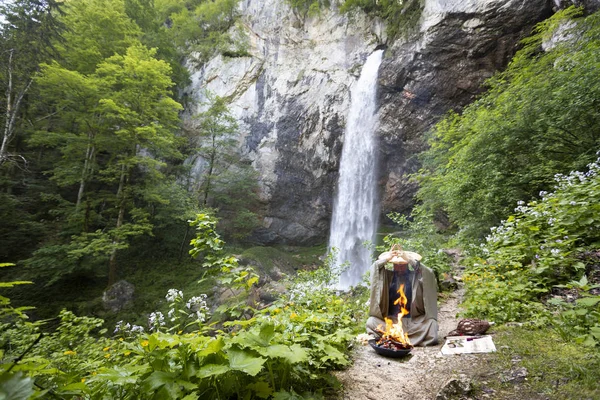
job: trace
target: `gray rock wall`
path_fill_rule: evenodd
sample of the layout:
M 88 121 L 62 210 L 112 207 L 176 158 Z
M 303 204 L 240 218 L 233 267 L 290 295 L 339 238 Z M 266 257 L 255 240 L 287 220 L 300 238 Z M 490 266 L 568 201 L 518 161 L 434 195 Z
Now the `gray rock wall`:
M 473 100 L 483 80 L 505 66 L 519 39 L 528 34 L 533 24 L 551 14 L 552 0 L 427 0 L 417 33 L 410 37 L 386 44 L 384 24 L 359 12 L 341 15 L 334 6 L 317 17 L 298 16 L 283 0 L 241 0 L 242 29 L 247 37 L 251 56 L 227 59 L 219 56 L 194 73 L 189 93 L 198 106 L 189 113 L 201 112 L 206 90 L 231 99 L 231 110 L 240 123 L 239 141 L 241 152 L 250 158 L 260 174 L 261 197 L 266 206 L 265 218 L 256 238 L 265 243 L 310 244 L 327 238 L 349 101 L 350 86 L 356 81 L 366 57 L 379 45 L 388 45 L 380 71 L 379 101 L 380 179 L 382 214 L 392 211 L 407 212 L 412 205 L 415 186 L 407 181 L 406 174 L 415 171 L 418 166 L 415 155 L 424 148 L 423 134 L 450 109 L 458 109 Z

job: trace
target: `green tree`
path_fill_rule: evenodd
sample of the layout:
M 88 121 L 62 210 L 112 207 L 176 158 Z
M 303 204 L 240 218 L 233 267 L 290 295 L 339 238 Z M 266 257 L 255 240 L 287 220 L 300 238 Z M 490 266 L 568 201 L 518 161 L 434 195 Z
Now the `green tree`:
M 62 65 L 71 70 L 80 72 L 84 74 L 92 74 L 96 69 L 97 65 L 115 54 L 124 54 L 129 47 L 139 42 L 142 35 L 141 29 L 126 13 L 124 0 L 79 0 L 67 2 L 66 14 L 63 19 L 64 23 L 69 29 L 64 35 L 65 43 L 60 48 L 64 61 Z
M 236 53 L 240 51 L 237 45 L 227 32 L 234 25 L 238 17 L 237 6 L 238 0 L 191 1 L 171 0 L 163 0 L 157 3 L 158 12 L 165 24 L 169 27 L 168 31 L 172 41 L 175 45 L 182 49 L 186 57 L 202 64 L 207 61 L 213 56 L 220 52 Z
M 394 38 L 411 30 L 417 25 L 423 10 L 424 4 L 424 0 L 406 0 L 402 1 L 394 0 L 344 0 L 340 11 L 345 12 L 358 8 L 368 14 L 380 17 L 386 21 L 386 29 L 389 37 Z M 303 3 L 308 0 L 289 0 L 293 3 Z
M 2 2 L 0 6 L 0 15 L 4 16 L 0 24 L 0 82 L 5 96 L 0 102 L 1 111 L 0 120 L 2 124 L 2 137 L 0 145 L 0 165 L 8 161 L 23 157 L 9 152 L 9 146 L 18 133 L 19 117 L 25 96 L 30 89 L 41 62 L 51 59 L 54 55 L 54 48 L 51 44 L 60 38 L 63 27 L 57 20 L 57 15 L 61 13 L 59 3 L 52 0 L 17 0 Z
M 158 190 L 157 186 L 164 178 L 165 159 L 179 157 L 175 135 L 180 105 L 169 97 L 171 84 L 170 69 L 167 63 L 154 58 L 155 52 L 137 44 L 129 48 L 125 55 L 115 55 L 100 63 L 95 73 L 89 76 L 68 70 L 56 64 L 45 66 L 39 81 L 43 96 L 64 111 L 57 115 L 52 126 L 57 130 L 38 131 L 31 144 L 56 148 L 62 155 L 62 161 L 52 169 L 52 178 L 62 187 L 78 187 L 75 201 L 59 200 L 62 206 L 55 212 L 74 223 L 68 231 L 72 235 L 66 242 L 47 246 L 37 251 L 29 264 L 42 267 L 56 257 L 67 262 L 73 271 L 87 258 L 102 259 L 109 261 L 109 285 L 115 282 L 117 275 L 117 251 L 128 247 L 133 238 L 151 234 L 153 226 L 147 206 L 169 203 L 168 195 Z M 83 196 L 88 198 L 86 206 L 82 207 Z
M 185 65 L 185 61 L 186 55 L 183 48 L 175 43 L 170 32 L 170 30 L 165 22 L 166 18 L 161 15 L 161 11 L 160 1 L 148 0 L 125 0 L 125 12 L 142 30 L 141 42 L 148 47 L 157 49 L 156 57 L 169 63 L 172 69 L 173 79 L 175 84 L 172 89 L 174 98 L 178 96 L 189 83 L 189 73 Z
M 256 210 L 258 206 L 257 187 L 257 176 L 249 163 L 242 158 L 238 152 L 237 123 L 230 113 L 224 98 L 216 96 L 211 99 L 207 110 L 194 117 L 189 133 L 197 143 L 195 152 L 200 158 L 196 163 L 204 164 L 197 189 L 201 200 L 202 208 L 210 207 L 219 208 L 219 214 L 222 218 L 224 231 L 237 239 L 243 238 L 256 226 L 257 220 Z

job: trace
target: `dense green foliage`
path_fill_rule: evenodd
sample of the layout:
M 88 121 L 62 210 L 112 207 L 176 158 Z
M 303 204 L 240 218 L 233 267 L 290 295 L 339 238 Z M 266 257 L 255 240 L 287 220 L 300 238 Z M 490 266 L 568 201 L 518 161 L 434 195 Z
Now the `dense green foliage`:
M 419 196 L 430 213 L 444 211 L 463 236 L 472 239 L 482 237 L 490 228 L 508 216 L 517 201 L 529 201 L 540 191 L 551 187 L 554 174 L 580 170 L 595 159 L 595 153 L 600 146 L 600 116 L 598 104 L 600 97 L 600 82 L 596 73 L 600 67 L 600 17 L 597 13 L 564 25 L 565 18 L 577 12 L 569 10 L 565 13 L 560 13 L 540 25 L 535 35 L 527 39 L 505 72 L 498 74 L 488 82 L 490 91 L 460 114 L 453 113 L 435 127 L 430 143 L 432 148 L 423 155 L 424 167 Z M 554 43 L 554 47 L 542 52 L 541 48 L 554 35 L 562 35 L 565 39 Z
M 59 4 L 41 0 L 14 0 L 1 8 L 8 18 L 1 25 L 3 134 L 0 158 L 0 260 L 24 260 L 37 294 L 45 288 L 107 276 L 112 284 L 126 269 L 132 276 L 152 282 L 158 274 L 168 282 L 199 281 L 182 292 L 175 284 L 135 294 L 142 310 L 125 310 L 113 331 L 98 315 L 80 317 L 65 309 L 53 320 L 31 322 L 27 316 L 36 310 L 14 306 L 4 292 L 0 299 L 0 397 L 38 398 L 143 399 L 323 398 L 338 387 L 328 371 L 347 365 L 352 336 L 364 326 L 366 291 L 363 285 L 341 294 L 329 289 L 338 277 L 330 262 L 285 282 L 285 292 L 259 308 L 256 298 L 261 278 L 256 270 L 230 254 L 217 230 L 234 239 L 243 239 L 255 225 L 261 207 L 256 198 L 256 180 L 248 163 L 235 154 L 237 128 L 224 99 L 214 98 L 185 128 L 180 125 L 178 90 L 188 77 L 181 61 L 191 55 L 201 64 L 217 53 L 232 57 L 246 54 L 243 35 L 230 33 L 236 22 L 236 0 L 77 0 Z M 524 321 L 553 330 L 548 336 L 572 343 L 563 346 L 577 363 L 565 376 L 593 396 L 595 374 L 587 380 L 586 369 L 597 369 L 600 334 L 600 170 L 596 159 L 599 146 L 600 14 L 576 19 L 565 25 L 563 19 L 578 16 L 571 9 L 545 22 L 525 44 L 506 71 L 489 80 L 489 92 L 460 114 L 451 114 L 434 129 L 421 175 L 420 204 L 408 218 L 392 213 L 389 217 L 404 228 L 401 238 L 385 237 L 385 250 L 396 243 L 421 254 L 440 277 L 449 271 L 450 259 L 441 249 L 445 238 L 431 222 L 445 212 L 459 232 L 460 243 L 480 239 L 495 225 L 485 243 L 465 250 L 465 314 L 499 322 Z M 402 34 L 418 22 L 423 2 L 346 0 L 343 10 L 358 8 L 387 20 L 390 38 Z M 289 0 L 301 16 L 316 14 L 326 1 Z M 268 249 L 239 250 L 250 259 L 269 264 Z M 539 352 L 565 371 L 564 360 L 540 345 Z M 195 264 L 170 265 L 170 260 L 183 257 L 190 247 Z M 182 159 L 198 154 L 194 167 L 203 166 L 200 179 Z M 27 280 L 0 282 L 0 288 L 30 287 Z M 171 286 L 160 304 L 151 297 Z M 534 330 L 528 338 L 534 345 L 541 341 Z M 189 219 L 196 235 L 189 246 Z M 285 263 L 298 261 L 288 252 Z M 91 295 L 98 301 L 101 289 Z M 563 388 L 567 398 L 573 388 Z
M 212 56 L 219 52 L 231 56 L 245 55 L 245 43 L 243 39 L 243 34 L 239 33 L 233 37 L 226 32 L 237 22 L 237 0 L 217 0 L 213 1 L 191 0 L 157 0 L 156 5 L 157 13 L 169 28 L 169 36 L 177 48 L 183 49 L 186 55 L 194 59 L 199 63 L 204 63 Z
M 568 176 L 557 176 L 558 186 L 553 193 L 543 193 L 542 199 L 518 206 L 515 215 L 511 216 L 491 234 L 477 252 L 473 251 L 467 262 L 471 265 L 464 277 L 467 290 L 467 298 L 464 304 L 465 314 L 481 316 L 497 321 L 539 320 L 546 323 L 549 316 L 543 304 L 541 295 L 549 293 L 553 287 L 566 287 L 574 290 L 577 295 L 573 302 L 568 303 L 557 297 L 547 301 L 548 305 L 558 307 L 563 313 L 552 322 L 567 339 L 572 337 L 585 344 L 592 345 L 600 343 L 600 295 L 590 293 L 599 286 L 588 284 L 588 275 L 598 260 L 585 256 L 590 252 L 595 253 L 600 247 L 600 166 L 594 162 L 586 173 L 574 172 Z
M 322 8 L 329 7 L 331 4 L 329 0 L 286 0 L 300 15 L 302 17 L 311 16 L 315 16 L 319 14 Z
M 359 9 L 371 16 L 383 19 L 386 23 L 387 34 L 390 39 L 394 39 L 399 36 L 410 32 L 416 27 L 421 16 L 424 5 L 424 0 L 344 0 L 340 7 L 340 11 L 346 13 L 354 10 Z M 301 18 L 318 16 L 323 8 L 327 8 L 331 6 L 330 0 L 286 0 L 298 15 Z
M 67 311 L 61 312 L 59 325 L 53 333 L 41 334 L 39 325 L 28 322 L 22 312 L 3 327 L 0 338 L 3 373 L 1 377 L 9 394 L 26 398 L 50 393 L 59 396 L 81 396 L 85 398 L 186 399 L 268 398 L 283 399 L 320 398 L 335 386 L 335 381 L 326 371 L 349 364 L 346 353 L 357 322 L 364 318 L 365 293 L 355 298 L 348 294 L 341 297 L 327 286 L 336 278 L 327 267 L 301 274 L 297 281 L 290 281 L 288 293 L 268 307 L 258 310 L 248 302 L 241 315 L 239 303 L 223 307 L 226 315 L 242 317 L 219 323 L 211 322 L 205 296 L 185 297 L 181 291 L 172 288 L 166 295 L 168 313 L 156 312 L 149 315 L 147 328 L 120 321 L 111 337 L 101 328 L 103 320 L 76 316 Z M 237 265 L 237 260 L 223 252 L 222 242 L 214 229 L 216 221 L 207 215 L 199 215 L 196 221 L 197 235 L 193 245 L 194 253 L 204 258 L 204 266 L 209 274 L 216 274 L 230 287 L 252 290 L 258 279 L 252 272 Z M 4 315 L 12 309 L 4 302 L 1 309 Z
M 420 19 L 424 4 L 424 0 L 345 0 L 341 8 L 343 12 L 358 8 L 373 16 L 377 16 L 385 20 L 388 37 L 393 39 L 400 35 L 407 33 L 414 29 Z
M 6 97 L 1 100 L 2 143 L 0 160 L 0 260 L 26 262 L 26 274 L 49 285 L 74 276 L 108 276 L 108 284 L 114 283 L 119 277 L 119 258 L 183 256 L 188 250 L 187 223 L 204 204 L 217 209 L 226 233 L 236 239 L 244 239 L 256 224 L 255 176 L 247 163 L 239 158 L 226 164 L 220 152 L 212 175 L 198 182 L 207 189 L 201 194 L 187 183 L 190 167 L 182 161 L 198 151 L 201 157 L 211 157 L 201 150 L 215 144 L 212 132 L 219 131 L 220 139 L 232 140 L 238 127 L 216 117 L 210 126 L 200 124 L 194 131 L 194 143 L 187 143 L 180 116 L 182 108 L 177 97 L 188 78 L 183 61 L 195 58 L 202 63 L 219 52 L 231 55 L 243 50 L 243 36 L 238 34 L 235 41 L 226 33 L 236 21 L 236 0 L 217 1 L 79 0 L 64 3 L 42 0 L 17 0 L 1 4 L 4 17 L 0 23 L 1 83 Z M 228 115 L 227 104 L 219 99 L 219 115 Z M 230 145 L 225 151 L 234 153 Z
M 47 128 L 34 133 L 30 141 L 32 145 L 58 150 L 61 156 L 49 172 L 59 188 L 79 188 L 73 202 L 57 193 L 45 193 L 46 200 L 54 206 L 48 212 L 65 222 L 59 227 L 64 234 L 69 233 L 70 237 L 63 239 L 55 238 L 35 253 L 29 264 L 43 273 L 50 272 L 58 259 L 64 261 L 53 275 L 53 279 L 72 272 L 81 265 L 83 259 L 93 257 L 95 263 L 110 260 L 109 285 L 116 280 L 116 251 L 128 248 L 132 238 L 152 233 L 149 208 L 169 203 L 168 197 L 157 190 L 166 179 L 161 170 L 165 164 L 159 160 L 178 156 L 174 131 L 181 106 L 169 97 L 170 80 L 168 63 L 154 59 L 154 52 L 140 45 L 129 47 L 124 55 L 114 55 L 98 65 L 94 74 L 86 75 L 66 69 L 57 64 L 44 65 L 38 81 L 40 91 L 49 108 L 61 109 L 60 113 L 47 119 Z

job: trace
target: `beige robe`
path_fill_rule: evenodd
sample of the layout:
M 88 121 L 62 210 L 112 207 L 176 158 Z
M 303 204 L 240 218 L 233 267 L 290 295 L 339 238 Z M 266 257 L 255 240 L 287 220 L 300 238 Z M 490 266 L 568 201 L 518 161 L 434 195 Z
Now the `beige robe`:
M 412 302 L 410 312 L 411 318 L 402 318 L 403 328 L 408 334 L 412 345 L 419 346 L 434 345 L 438 343 L 437 300 L 437 282 L 433 271 L 417 261 L 410 261 L 410 265 L 414 271 L 412 275 Z M 369 317 L 366 324 L 367 332 L 377 337 L 381 336 L 375 330 L 380 324 L 385 328 L 384 317 L 388 317 L 389 299 L 389 289 L 394 273 L 385 269 L 386 261 L 378 261 L 371 266 L 371 289 Z

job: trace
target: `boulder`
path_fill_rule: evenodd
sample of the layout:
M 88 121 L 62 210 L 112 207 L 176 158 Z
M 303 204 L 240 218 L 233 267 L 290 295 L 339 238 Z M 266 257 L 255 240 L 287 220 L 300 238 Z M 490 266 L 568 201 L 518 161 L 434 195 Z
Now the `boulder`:
M 102 300 L 104 308 L 114 313 L 116 313 L 131 306 L 134 296 L 135 286 L 124 280 L 122 280 L 117 282 L 110 287 L 103 293 Z
M 441 273 L 438 285 L 441 291 L 452 291 L 458 289 L 458 284 L 454 277 L 447 273 Z

